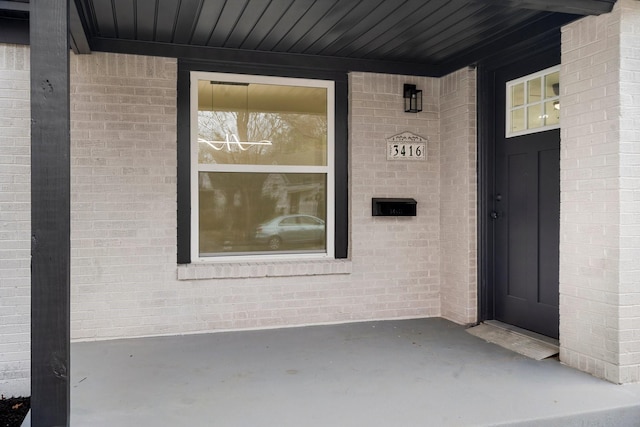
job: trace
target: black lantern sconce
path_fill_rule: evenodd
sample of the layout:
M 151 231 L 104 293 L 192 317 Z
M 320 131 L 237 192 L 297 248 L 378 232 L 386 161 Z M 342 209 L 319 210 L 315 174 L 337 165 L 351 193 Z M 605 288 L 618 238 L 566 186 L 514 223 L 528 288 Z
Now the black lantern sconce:
M 404 100 L 404 111 L 407 112 L 416 113 L 422 111 L 422 90 L 417 90 L 416 85 L 408 84 L 404 84 L 403 96 Z

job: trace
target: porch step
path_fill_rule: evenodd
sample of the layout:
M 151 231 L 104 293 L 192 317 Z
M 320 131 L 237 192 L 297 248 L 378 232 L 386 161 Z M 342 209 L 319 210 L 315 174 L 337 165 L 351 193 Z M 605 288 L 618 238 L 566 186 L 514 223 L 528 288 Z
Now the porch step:
M 538 427 L 542 426 L 547 427 L 636 427 L 640 426 L 640 405 L 634 405 L 599 411 L 578 413 L 573 415 L 547 418 L 539 418 L 525 421 L 494 424 L 492 425 L 496 427 Z

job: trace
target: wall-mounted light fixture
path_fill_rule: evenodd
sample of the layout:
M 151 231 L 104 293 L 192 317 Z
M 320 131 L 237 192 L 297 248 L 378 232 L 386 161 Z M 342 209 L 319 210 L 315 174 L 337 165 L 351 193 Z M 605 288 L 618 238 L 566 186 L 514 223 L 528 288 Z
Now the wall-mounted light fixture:
M 422 111 L 422 90 L 417 90 L 416 85 L 408 84 L 404 84 L 403 96 L 404 100 L 404 111 L 409 112 L 416 113 Z

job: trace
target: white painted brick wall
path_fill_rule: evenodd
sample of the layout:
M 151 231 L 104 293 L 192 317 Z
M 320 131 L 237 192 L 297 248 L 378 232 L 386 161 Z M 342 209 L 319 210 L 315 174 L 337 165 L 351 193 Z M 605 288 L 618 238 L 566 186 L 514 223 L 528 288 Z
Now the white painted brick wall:
M 440 177 L 441 205 L 440 220 L 441 254 L 441 292 L 442 316 L 455 322 L 463 324 L 474 323 L 477 319 L 477 218 L 476 101 L 476 85 L 475 70 L 466 68 L 441 78 L 440 103 L 441 107 L 441 164 Z
M 397 295 L 398 301 L 412 301 L 415 308 L 406 312 L 390 310 L 377 303 L 386 314 L 381 317 L 431 316 L 440 315 L 439 286 L 440 253 L 439 218 L 440 209 L 439 192 L 439 79 L 363 73 L 351 73 L 350 78 L 350 152 L 351 250 L 355 280 L 361 282 L 361 286 L 387 289 L 386 294 Z M 386 139 L 404 131 L 412 132 L 428 139 L 426 161 L 386 161 Z M 417 199 L 417 217 L 371 217 L 371 201 L 372 197 L 408 197 Z M 423 111 L 419 113 L 404 113 L 402 105 L 402 88 L 405 83 L 416 84 L 423 92 Z M 403 303 L 392 305 L 402 308 Z
M 620 354 L 619 359 L 620 369 L 618 382 L 640 382 L 640 5 L 639 1 L 621 0 L 621 36 L 620 86 L 621 100 L 620 135 L 620 276 L 619 298 L 620 310 L 619 314 Z
M 351 213 L 351 261 L 320 265 L 316 263 L 199 266 L 178 269 L 176 265 L 176 205 L 175 60 L 95 53 L 72 58 L 72 335 L 74 339 L 95 339 L 250 328 L 257 328 L 389 318 L 424 317 L 439 315 L 438 170 L 438 82 L 434 79 L 416 79 L 425 91 L 426 111 L 418 115 L 402 113 L 401 78 L 363 74 L 354 75 L 352 96 L 353 120 L 351 131 L 351 172 L 353 201 Z M 429 161 L 422 163 L 387 163 L 385 153 L 385 138 L 406 129 L 429 137 Z M 415 196 L 420 204 L 417 218 L 372 218 L 370 202 L 373 196 Z
M 72 258 L 71 301 L 72 338 L 94 338 L 153 334 L 179 331 L 188 316 L 190 300 L 176 279 L 176 61 L 160 58 L 94 53 L 88 56 L 71 56 L 71 150 L 72 160 L 71 183 L 72 196 L 71 219 Z
M 28 396 L 30 392 L 30 183 L 30 103 L 29 49 L 23 46 L 0 44 L 0 392 L 6 396 Z
M 431 78 L 389 76 L 354 72 L 350 77 L 350 260 L 319 263 L 262 263 L 253 265 L 204 265 L 178 268 L 176 264 L 176 60 L 97 53 L 71 57 L 72 239 L 71 318 L 74 341 L 263 327 L 440 316 L 440 80 Z M 3 293 L 7 283 L 17 290 L 16 300 L 6 305 L 23 315 L 15 332 L 21 334 L 15 342 L 23 370 L 3 367 L 3 378 L 8 380 L 19 373 L 28 385 L 29 244 L 28 159 L 8 160 L 0 166 L 2 185 L 10 185 L 11 200 L 0 202 L 0 216 L 16 219 L 16 252 L 21 254 L 22 261 L 2 256 Z M 385 138 L 407 130 L 428 138 L 427 162 L 387 162 Z M 371 217 L 371 197 L 415 197 L 419 203 L 417 217 Z M 423 113 L 409 114 L 402 111 L 402 84 L 415 83 L 424 91 L 425 106 Z M 2 139 L 4 145 L 20 140 L 22 150 L 15 154 L 28 156 L 28 100 L 20 105 L 27 109 L 13 130 L 20 138 Z M 20 85 L 21 95 L 28 98 L 28 66 L 17 79 L 10 73 L 10 85 Z M 472 77 L 461 73 L 462 103 L 471 103 Z M 475 294 L 463 295 L 466 284 L 454 290 L 457 298 L 471 306 Z M 473 208 L 464 211 L 468 228 L 463 236 L 472 240 Z M 467 160 L 455 159 L 472 169 L 470 146 Z M 15 345 L 3 339 L 3 354 Z M 12 160 L 24 166 L 16 172 Z M 473 177 L 465 181 L 465 188 L 472 186 Z M 19 275 L 6 282 L 4 275 Z M 2 313 L 2 323 L 12 318 Z M 465 265 L 475 267 L 470 257 Z M 3 84 L 1 94 L 10 93 Z M 29 50 L 21 48 L 26 59 Z M 21 201 L 20 211 L 14 202 Z
M 561 101 L 562 146 L 561 151 L 561 179 L 560 320 L 561 360 L 565 363 L 617 383 L 640 381 L 640 247 L 640 206 L 638 170 L 640 147 L 640 41 L 640 1 L 619 0 L 611 14 L 586 18 L 564 27 L 562 35 Z

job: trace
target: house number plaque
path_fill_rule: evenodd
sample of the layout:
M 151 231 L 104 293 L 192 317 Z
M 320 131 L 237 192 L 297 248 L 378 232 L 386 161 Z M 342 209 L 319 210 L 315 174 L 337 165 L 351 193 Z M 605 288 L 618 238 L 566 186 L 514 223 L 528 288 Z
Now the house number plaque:
M 403 133 L 387 138 L 387 160 L 426 160 L 426 147 L 427 139 L 410 132 L 403 132 Z

